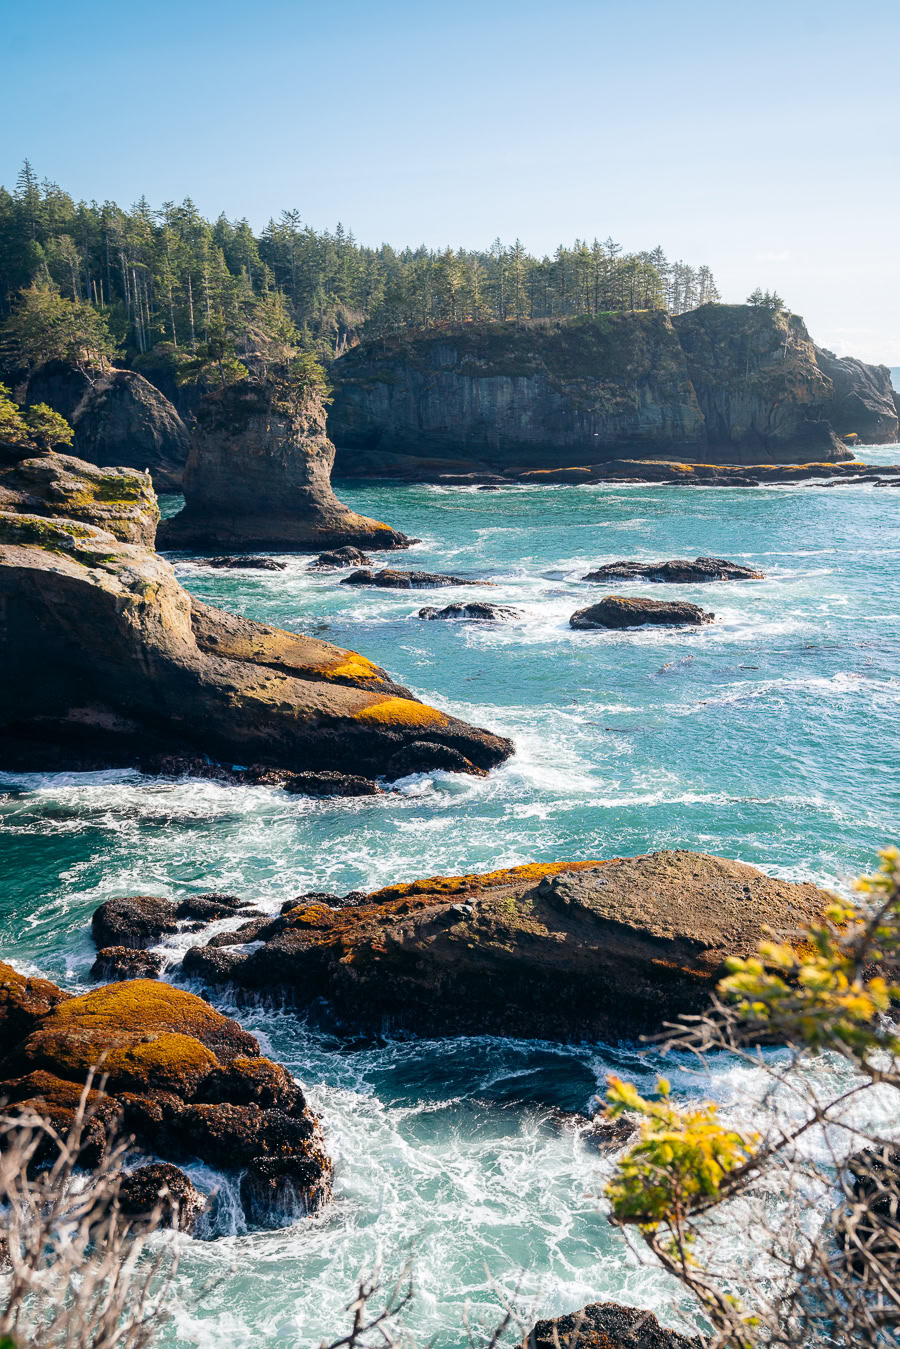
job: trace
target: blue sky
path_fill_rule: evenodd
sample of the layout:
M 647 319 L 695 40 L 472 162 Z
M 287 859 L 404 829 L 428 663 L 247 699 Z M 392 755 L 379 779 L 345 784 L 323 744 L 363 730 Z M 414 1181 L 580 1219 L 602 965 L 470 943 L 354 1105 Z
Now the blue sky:
M 319 229 L 341 221 L 366 243 L 486 246 L 496 235 L 542 253 L 576 237 L 615 236 L 629 249 L 664 245 L 671 258 L 710 263 L 726 300 L 742 300 L 756 284 L 777 288 L 819 341 L 840 351 L 900 366 L 900 99 L 897 74 L 900 4 L 883 0 L 758 0 L 741 6 L 724 0 L 560 0 L 555 4 L 335 0 L 330 4 L 293 0 L 157 0 L 150 6 L 95 0 L 0 0 L 6 54 L 0 98 L 0 181 L 11 186 L 23 158 L 77 196 L 132 203 L 143 191 L 154 204 L 191 195 L 206 214 L 246 215 L 256 227 L 288 205 Z

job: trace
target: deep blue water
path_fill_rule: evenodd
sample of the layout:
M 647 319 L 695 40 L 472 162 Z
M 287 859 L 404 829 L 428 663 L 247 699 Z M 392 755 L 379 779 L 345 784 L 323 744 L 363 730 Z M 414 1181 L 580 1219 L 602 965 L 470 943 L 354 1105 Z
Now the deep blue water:
M 352 485 L 340 489 L 346 502 L 424 540 L 392 563 L 495 581 L 494 591 L 380 592 L 339 586 L 339 575 L 310 573 L 307 558 L 285 556 L 285 573 L 215 572 L 178 560 L 181 581 L 207 601 L 361 650 L 433 704 L 514 738 L 517 756 L 485 781 L 438 775 L 410 778 L 382 800 L 310 801 L 270 789 L 147 780 L 133 773 L 0 778 L 0 948 L 6 957 L 76 988 L 91 964 L 88 917 L 102 899 L 116 893 L 228 890 L 275 908 L 302 889 L 357 889 L 438 872 L 485 870 L 526 861 L 609 856 L 677 846 L 722 853 L 780 875 L 844 886 L 898 830 L 900 805 L 900 491 L 867 486 L 692 489 L 647 486 L 474 489 Z M 321 1112 L 337 1167 L 336 1201 L 321 1217 L 278 1232 L 187 1244 L 180 1276 L 179 1343 L 212 1346 L 314 1345 L 337 1328 L 358 1276 L 381 1252 L 387 1273 L 413 1258 L 417 1294 L 409 1324 L 444 1349 L 463 1344 L 462 1303 L 471 1300 L 475 1325 L 494 1321 L 498 1287 L 529 1312 L 562 1312 L 609 1294 L 670 1313 L 671 1290 L 655 1271 L 639 1267 L 607 1224 L 598 1197 L 608 1165 L 554 1109 L 583 1110 L 609 1069 L 650 1074 L 633 1046 L 553 1046 L 494 1040 L 345 1047 L 310 1032 L 293 1015 L 254 1011 L 241 1017 L 301 1079 Z M 765 569 L 765 582 L 653 588 L 645 593 L 684 596 L 716 611 L 716 624 L 696 631 L 574 632 L 568 615 L 606 592 L 580 580 L 591 565 L 622 558 L 723 555 Z M 420 606 L 469 596 L 519 607 L 522 616 L 501 626 L 421 621 Z M 237 1269 L 197 1307 L 188 1307 L 191 1290 L 233 1263 Z M 728 1100 L 736 1074 L 723 1068 L 711 1089 Z M 864 454 L 895 463 L 900 447 Z

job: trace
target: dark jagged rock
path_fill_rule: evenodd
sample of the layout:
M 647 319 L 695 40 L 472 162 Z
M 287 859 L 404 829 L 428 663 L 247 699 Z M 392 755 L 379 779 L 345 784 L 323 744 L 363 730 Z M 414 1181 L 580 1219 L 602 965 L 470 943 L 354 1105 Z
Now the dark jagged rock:
M 387 765 L 386 774 L 389 778 L 399 778 L 422 772 L 444 771 L 482 776 L 486 775 L 485 770 L 477 768 L 460 751 L 448 746 L 438 745 L 425 741 L 418 741 L 405 746 L 392 756 Z
M 158 1226 L 172 1228 L 187 1233 L 192 1232 L 199 1217 L 207 1207 L 208 1200 L 179 1168 L 170 1163 L 151 1163 L 137 1168 L 123 1177 L 118 1189 L 118 1204 L 123 1215 L 137 1225 L 155 1220 Z
M 69 421 L 74 431 L 73 452 L 82 459 L 101 466 L 118 465 L 150 471 L 157 491 L 178 491 L 188 454 L 188 430 L 175 408 L 161 392 L 135 371 L 113 368 L 91 382 L 75 368 L 54 361 L 39 369 L 28 382 L 27 403 L 46 402 Z
M 816 347 L 817 363 L 833 384 L 833 396 L 830 414 L 832 423 L 839 436 L 855 433 L 864 444 L 894 443 L 900 438 L 900 426 L 889 367 L 882 365 L 871 365 L 850 357 L 838 358 L 830 351 Z
M 493 767 L 512 752 L 510 743 L 422 704 L 361 655 L 306 636 L 283 631 L 203 605 L 180 586 L 171 565 L 149 550 L 115 541 L 112 535 L 76 521 L 0 513 L 0 605 L 6 619 L 0 629 L 0 733 L 3 767 L 95 767 L 142 762 L 151 756 L 206 756 L 223 764 L 255 764 L 292 773 L 334 771 L 377 778 L 390 758 L 407 743 L 426 741 L 456 749 L 477 768 Z
M 146 950 L 121 946 L 106 946 L 99 951 L 90 971 L 90 977 L 96 981 L 115 982 L 136 978 L 157 978 L 162 971 L 162 957 L 156 953 Z
M 180 920 L 199 920 L 205 922 L 215 921 L 238 914 L 253 912 L 240 897 L 225 894 L 210 893 L 198 895 L 189 895 L 180 900 L 175 908 L 175 916 Z
M 367 569 L 360 569 L 341 581 L 341 585 L 372 586 L 381 588 L 402 589 L 435 588 L 464 585 L 475 586 L 491 586 L 492 582 L 470 579 L 452 575 L 436 574 L 419 571 L 408 571 L 387 569 L 377 572 Z
M 371 779 L 359 776 L 334 772 L 293 774 L 284 784 L 285 790 L 292 794 L 320 797 L 334 796 L 347 797 L 369 796 L 381 794 L 382 789 Z
M 96 909 L 92 918 L 92 936 L 98 948 L 128 948 L 141 950 L 158 944 L 165 936 L 174 934 L 178 929 L 175 906 L 167 899 L 156 896 L 127 896 L 107 900 Z
M 603 582 L 620 579 L 639 579 L 662 583 L 692 583 L 725 580 L 758 580 L 765 579 L 764 573 L 744 565 L 717 558 L 699 557 L 692 562 L 680 559 L 653 563 L 644 563 L 629 561 L 618 561 L 603 565 L 581 578 L 586 581 Z
M 321 553 L 311 566 L 315 568 L 328 569 L 336 569 L 350 566 L 361 567 L 371 566 L 371 559 L 359 549 L 351 546 L 347 546 Z
M 712 612 L 704 611 L 698 606 L 685 601 L 658 601 L 640 598 L 631 598 L 613 595 L 575 613 L 570 617 L 570 627 L 577 629 L 622 629 L 648 625 L 696 626 L 712 622 L 715 616 Z
M 672 319 L 658 311 L 536 322 L 466 324 L 363 342 L 334 363 L 335 399 L 329 414 L 329 430 L 338 448 L 338 472 L 353 477 L 390 477 L 450 483 L 537 468 L 565 474 L 559 481 L 579 481 L 596 465 L 615 458 L 668 457 L 688 462 L 743 464 L 849 459 L 830 418 L 838 415 L 833 382 L 819 366 L 813 344 L 800 317 L 751 306 L 707 305 Z
M 77 519 L 110 532 L 120 541 L 153 547 L 160 513 L 149 475 L 132 469 L 102 468 L 65 454 L 48 453 L 0 465 L 0 511 L 49 517 L 63 516 Z
M 277 571 L 282 571 L 286 569 L 287 564 L 268 557 L 242 556 L 221 556 L 207 559 L 197 559 L 197 564 L 219 569 L 243 569 Z
M 477 621 L 500 621 L 520 617 L 520 611 L 512 607 L 479 602 L 449 604 L 443 608 L 425 607 L 419 610 L 418 617 L 422 619 L 463 619 Z
M 264 1058 L 254 1037 L 196 996 L 161 982 L 137 979 L 104 986 L 80 997 L 65 997 L 30 1021 L 16 1037 L 4 1036 L 4 1056 L 0 1064 L 0 1089 L 9 1108 L 39 1113 L 62 1132 L 69 1128 L 88 1072 L 102 1061 L 107 1095 L 91 1091 L 89 1101 L 97 1107 L 82 1158 L 89 1165 L 119 1136 L 132 1134 L 137 1148 L 175 1162 L 189 1157 L 252 1179 L 245 1197 L 245 1215 L 249 1223 L 268 1225 L 273 1217 L 251 1182 L 278 1176 L 281 1194 L 290 1185 L 303 1211 L 314 1212 L 330 1195 L 332 1166 L 325 1150 L 318 1119 L 308 1110 L 303 1092 L 281 1065 Z M 140 1212 L 153 1183 L 146 1177 L 135 1183 L 134 1204 Z M 15 983 L 15 971 L 0 965 L 0 978 Z
M 707 1341 L 699 1336 L 687 1336 L 662 1326 L 651 1312 L 612 1303 L 589 1304 L 576 1313 L 538 1322 L 523 1342 L 523 1349 L 638 1349 L 705 1349 Z
M 213 549 L 236 547 L 282 550 L 314 551 L 348 544 L 377 550 L 406 547 L 408 538 L 383 523 L 356 514 L 337 500 L 330 483 L 334 449 L 326 434 L 324 409 L 319 396 L 312 394 L 296 406 L 281 400 L 273 387 L 250 378 L 204 398 L 198 408 L 189 458 L 184 473 L 185 508 L 162 525 L 158 536 L 161 547 Z
M 615 1038 L 659 1030 L 666 1020 L 702 1009 L 730 954 L 750 955 L 767 926 L 778 933 L 817 919 L 830 898 L 814 886 L 774 879 L 743 863 L 685 851 L 671 851 L 604 862 L 536 864 L 478 876 L 435 877 L 378 890 L 360 903 L 338 907 L 306 897 L 255 935 L 263 944 L 250 950 L 205 946 L 191 947 L 184 959 L 184 972 L 213 983 L 228 982 L 252 995 L 281 998 L 307 1008 L 327 1006 L 321 1014 L 348 1028 L 396 1025 L 423 1033 L 502 1034 L 543 1038 Z

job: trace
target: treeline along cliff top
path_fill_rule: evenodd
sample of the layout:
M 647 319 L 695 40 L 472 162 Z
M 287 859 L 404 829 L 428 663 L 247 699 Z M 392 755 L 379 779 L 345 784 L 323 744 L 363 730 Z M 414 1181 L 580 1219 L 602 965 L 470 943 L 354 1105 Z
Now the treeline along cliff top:
M 632 309 L 663 308 L 676 315 L 719 298 L 709 267 L 669 261 L 661 248 L 629 253 L 611 239 L 560 245 L 552 256 L 535 257 L 518 240 L 508 247 L 497 240 L 486 250 L 366 247 L 339 224 L 334 231 L 315 231 L 296 210 L 284 210 L 257 235 L 246 219 L 206 221 L 190 199 L 153 208 L 144 197 L 127 210 L 112 202 L 79 202 L 54 183 L 40 180 L 26 161 L 13 190 L 0 187 L 0 317 L 9 317 L 22 290 L 33 284 L 53 284 L 65 298 L 85 302 L 106 313 L 113 336 L 136 365 L 153 350 L 170 361 L 209 339 L 213 319 L 222 322 L 236 337 L 251 320 L 254 301 L 278 290 L 307 343 L 328 360 L 358 339 L 449 321 L 519 318 L 554 318 Z

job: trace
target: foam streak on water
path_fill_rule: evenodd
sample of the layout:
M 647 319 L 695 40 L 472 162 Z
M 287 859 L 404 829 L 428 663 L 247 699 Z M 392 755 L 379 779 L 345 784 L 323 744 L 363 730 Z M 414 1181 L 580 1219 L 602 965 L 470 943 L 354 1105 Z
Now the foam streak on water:
M 513 737 L 517 756 L 485 781 L 438 774 L 407 778 L 385 799 L 309 801 L 266 788 L 147 780 L 134 773 L 0 776 L 0 936 L 4 956 L 74 987 L 85 983 L 93 954 L 87 926 L 95 905 L 114 893 L 236 892 L 272 911 L 303 889 L 368 888 L 429 873 L 483 870 L 534 860 L 603 857 L 681 845 L 737 857 L 777 874 L 839 885 L 865 866 L 900 823 L 900 493 L 863 486 L 701 490 L 657 487 L 511 488 L 493 493 L 431 487 L 346 487 L 347 503 L 425 540 L 394 564 L 494 580 L 494 591 L 441 590 L 440 602 L 486 597 L 521 609 L 521 618 L 500 626 L 418 620 L 433 594 L 341 588 L 336 574 L 309 572 L 308 559 L 286 556 L 284 573 L 216 572 L 179 560 L 182 581 L 206 601 L 361 650 L 437 706 Z M 462 1304 L 470 1300 L 474 1325 L 493 1322 L 498 1287 L 532 1311 L 555 1314 L 604 1295 L 671 1312 L 672 1289 L 654 1271 L 639 1267 L 605 1221 L 598 1195 L 609 1165 L 558 1112 L 584 1109 L 610 1069 L 652 1077 L 633 1047 L 535 1045 L 498 1039 L 344 1046 L 310 1031 L 293 1015 L 256 1009 L 241 1018 L 301 1078 L 323 1119 L 337 1170 L 335 1202 L 317 1218 L 268 1234 L 240 1232 L 223 1187 L 218 1218 L 226 1238 L 187 1245 L 179 1278 L 183 1301 L 169 1339 L 182 1345 L 314 1345 L 336 1332 L 358 1276 L 381 1252 L 388 1275 L 413 1256 L 418 1293 L 410 1324 L 444 1349 L 463 1344 Z M 591 567 L 620 558 L 649 560 L 700 554 L 751 562 L 769 573 L 767 582 L 665 587 L 617 582 L 618 592 L 682 596 L 718 613 L 711 628 L 619 634 L 572 632 L 568 615 L 608 591 L 580 580 Z M 712 1087 L 726 1101 L 749 1082 L 741 1071 L 724 1067 Z M 192 1310 L 189 1293 L 234 1263 L 236 1272 Z

